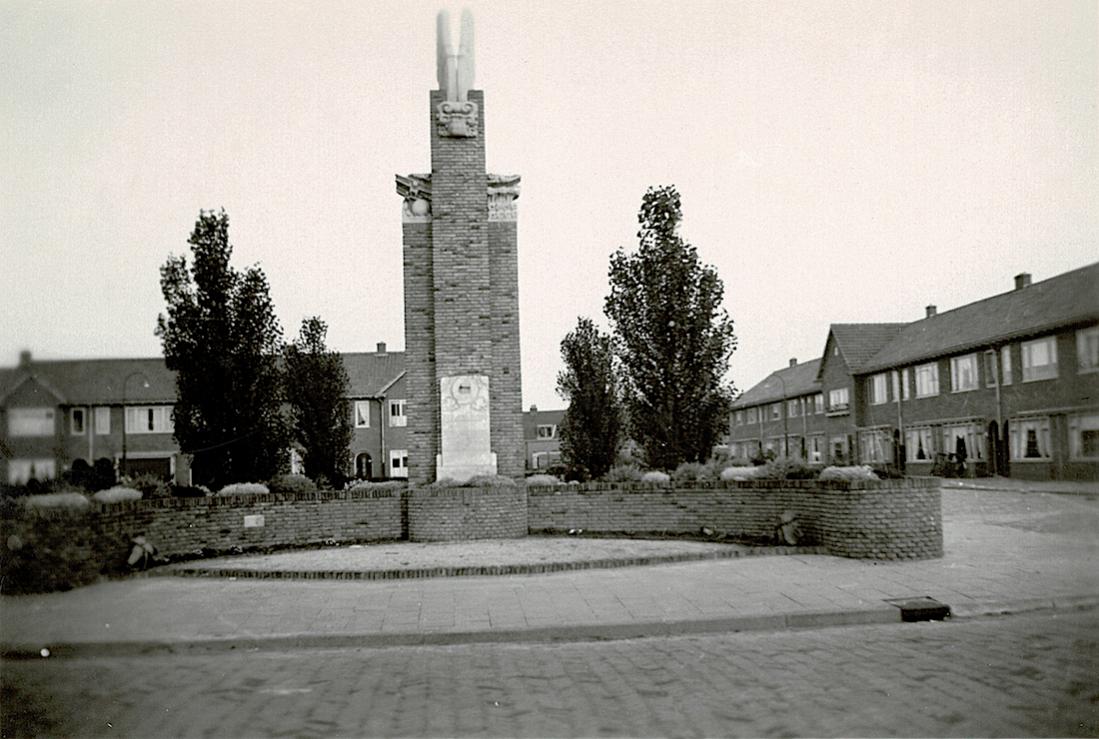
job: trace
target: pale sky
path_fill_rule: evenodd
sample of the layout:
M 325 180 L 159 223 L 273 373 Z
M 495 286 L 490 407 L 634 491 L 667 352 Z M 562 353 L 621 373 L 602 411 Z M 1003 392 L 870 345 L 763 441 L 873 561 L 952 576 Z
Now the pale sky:
M 933 302 L 940 312 L 1011 288 L 1013 274 L 1027 270 L 1035 281 L 1099 260 L 1099 19 L 1096 2 L 641 2 L 475 2 L 476 85 L 485 91 L 488 170 L 523 176 L 518 212 L 524 406 L 565 407 L 555 393 L 560 340 L 582 314 L 601 323 L 609 255 L 618 247 L 636 248 L 636 213 L 648 185 L 675 184 L 683 195 L 684 235 L 720 273 L 739 342 L 729 376 L 745 391 L 791 358 L 818 358 L 831 322 L 916 321 Z M 170 253 L 182 254 L 200 208 L 227 209 L 236 266 L 262 265 L 287 338 L 295 336 L 302 317 L 318 314 L 329 324 L 329 346 L 342 351 L 372 351 L 379 340 L 403 349 L 400 201 L 393 174 L 429 171 L 428 91 L 435 86 L 434 17 L 442 2 L 4 2 L 0 2 L 0 366 L 14 365 L 22 348 L 41 358 L 159 356 L 155 317 L 164 309 L 157 272 Z

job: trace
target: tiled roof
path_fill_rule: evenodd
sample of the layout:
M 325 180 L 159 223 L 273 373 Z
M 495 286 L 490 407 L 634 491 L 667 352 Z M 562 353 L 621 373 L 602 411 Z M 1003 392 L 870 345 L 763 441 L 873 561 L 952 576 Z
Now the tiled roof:
M 859 368 L 861 372 L 876 371 L 960 352 L 965 350 L 1038 335 L 1062 327 L 1099 320 L 1099 262 L 1016 290 L 994 296 L 908 324 Z
M 529 439 L 537 438 L 537 425 L 561 425 L 565 411 L 563 410 L 543 410 L 523 412 L 524 438 Z
M 821 360 L 819 358 L 776 371 L 741 395 L 731 406 L 735 409 L 743 408 L 819 392 L 821 387 L 817 377 Z
M 864 324 L 831 324 L 830 331 L 849 369 L 854 372 L 858 370 L 896 337 L 908 324 L 900 323 L 868 323 Z
M 351 397 L 377 397 L 405 371 L 405 356 L 403 352 L 389 352 L 384 354 L 372 353 L 343 353 L 344 364 L 350 380 Z

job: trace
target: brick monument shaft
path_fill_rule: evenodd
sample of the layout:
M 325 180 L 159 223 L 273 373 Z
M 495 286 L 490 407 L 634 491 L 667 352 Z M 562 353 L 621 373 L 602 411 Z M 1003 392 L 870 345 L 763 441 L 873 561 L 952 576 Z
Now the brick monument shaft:
M 460 481 L 474 474 L 499 474 L 519 479 L 524 471 L 519 333 L 516 207 L 519 177 L 487 175 L 485 161 L 483 91 L 444 86 L 444 41 L 440 35 L 440 90 L 430 92 L 431 174 L 397 176 L 397 191 L 402 197 L 405 331 L 409 469 L 410 482 L 423 484 L 445 476 Z

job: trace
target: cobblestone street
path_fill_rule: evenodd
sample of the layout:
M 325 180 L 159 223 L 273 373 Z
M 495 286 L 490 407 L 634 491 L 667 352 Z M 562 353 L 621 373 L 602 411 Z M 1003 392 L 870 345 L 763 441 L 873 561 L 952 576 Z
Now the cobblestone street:
M 1099 736 L 1099 610 L 925 623 L 582 643 L 319 650 L 4 662 L 3 667 L 3 736 L 46 735 L 166 737 L 171 736 L 717 736 Z

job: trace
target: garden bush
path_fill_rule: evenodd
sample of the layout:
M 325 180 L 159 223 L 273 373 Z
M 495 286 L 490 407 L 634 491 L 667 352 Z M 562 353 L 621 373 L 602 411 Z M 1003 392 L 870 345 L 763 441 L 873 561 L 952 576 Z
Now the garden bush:
M 528 477 L 525 482 L 527 486 L 549 486 L 561 484 L 561 480 L 551 475 L 543 474 L 538 474 Z
M 515 481 L 508 477 L 497 475 L 481 475 L 473 477 L 465 483 L 459 483 L 452 479 L 446 478 L 436 481 L 427 487 L 437 489 L 460 488 L 501 488 L 516 487 Z
M 171 488 L 171 495 L 174 497 L 187 498 L 198 498 L 205 497 L 211 494 L 209 489 L 201 485 L 196 486 L 174 485 Z
M 643 474 L 640 481 L 645 483 L 664 484 L 670 482 L 671 478 L 667 473 L 660 471 L 648 471 Z
M 268 481 L 267 486 L 271 493 L 297 494 L 317 492 L 318 488 L 317 484 L 312 480 L 304 475 L 296 474 L 283 474 L 275 477 Z
M 57 509 L 80 510 L 87 509 L 90 505 L 89 499 L 83 493 L 70 491 L 64 492 L 30 495 L 23 498 L 24 505 L 30 508 L 43 509 Z
M 221 496 L 246 495 L 264 495 L 269 494 L 270 490 L 266 485 L 259 483 L 234 483 L 223 487 L 216 495 Z
M 768 462 L 761 468 L 765 471 L 759 474 L 766 479 L 791 480 L 809 480 L 816 479 L 818 471 L 797 458 L 779 457 Z
M 120 486 L 116 486 L 105 490 L 98 491 L 91 496 L 96 502 L 103 503 L 115 503 L 136 500 L 140 500 L 143 496 L 142 491 L 132 488 Z
M 145 498 L 160 498 L 169 497 L 170 493 L 170 488 L 168 483 L 163 479 L 157 476 L 149 474 L 143 474 L 132 479 L 127 486 L 141 492 Z
M 720 474 L 720 479 L 724 481 L 739 481 L 761 479 L 761 473 L 765 471 L 765 467 L 749 466 L 730 466 L 722 470 Z
M 630 463 L 625 464 L 619 464 L 612 467 L 603 478 L 606 482 L 635 482 L 640 480 L 642 476 L 642 471 L 636 464 Z
M 677 483 L 684 483 L 693 482 L 704 479 L 703 474 L 703 464 L 696 462 L 683 462 L 673 472 L 671 476 Z
M 356 480 L 349 482 L 345 488 L 347 490 L 398 490 L 406 488 L 409 484 L 403 480 L 374 481 L 368 480 Z
M 838 466 L 828 467 L 821 471 L 819 479 L 823 481 L 832 480 L 860 481 L 865 480 L 877 480 L 879 479 L 869 465 L 863 465 L 859 466 L 850 466 L 840 467 Z

